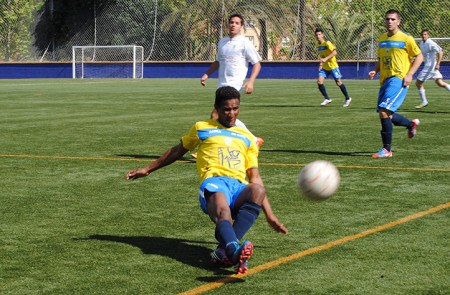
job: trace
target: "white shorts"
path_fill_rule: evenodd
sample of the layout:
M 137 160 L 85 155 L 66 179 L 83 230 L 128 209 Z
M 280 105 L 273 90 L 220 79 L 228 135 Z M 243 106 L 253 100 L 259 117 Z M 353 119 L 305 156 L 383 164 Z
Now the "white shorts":
M 442 79 L 443 77 L 439 70 L 435 70 L 433 71 L 422 71 L 418 74 L 417 79 L 418 80 L 423 82 L 427 80 L 434 79 L 432 80 Z

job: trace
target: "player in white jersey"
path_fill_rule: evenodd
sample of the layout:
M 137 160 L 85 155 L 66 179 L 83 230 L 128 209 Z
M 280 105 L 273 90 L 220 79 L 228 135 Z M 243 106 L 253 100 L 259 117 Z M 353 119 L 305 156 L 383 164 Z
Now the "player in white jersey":
M 218 52 L 215 60 L 208 70 L 201 78 L 201 85 L 206 86 L 206 81 L 211 74 L 218 70 L 218 88 L 226 86 L 231 86 L 239 91 L 243 91 L 247 94 L 253 93 L 254 83 L 261 69 L 261 58 L 254 46 L 247 38 L 241 35 L 241 31 L 244 25 L 244 20 L 242 16 L 238 14 L 234 14 L 229 17 L 228 26 L 228 36 L 221 39 L 218 43 Z M 248 66 L 250 62 L 252 65 L 252 70 L 248 81 L 244 84 L 248 71 Z M 242 121 L 237 120 L 236 125 L 243 128 L 248 129 Z M 264 142 L 261 138 L 255 137 L 258 145 L 261 146 Z M 217 119 L 217 114 L 214 109 L 211 114 L 211 118 Z
M 439 70 L 441 61 L 443 56 L 443 51 L 441 47 L 435 42 L 429 38 L 429 32 L 426 28 L 421 31 L 421 36 L 422 40 L 420 43 L 420 48 L 424 57 L 424 64 L 422 70 L 417 77 L 416 84 L 421 99 L 421 103 L 415 109 L 420 109 L 428 105 L 428 102 L 423 85 L 426 80 L 433 79 L 438 86 L 444 87 L 450 92 L 450 85 L 443 81 L 443 77 Z

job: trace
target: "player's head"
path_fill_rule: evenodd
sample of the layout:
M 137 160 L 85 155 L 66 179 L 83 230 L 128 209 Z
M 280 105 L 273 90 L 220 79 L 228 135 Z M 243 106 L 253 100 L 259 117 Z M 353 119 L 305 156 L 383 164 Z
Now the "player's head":
M 315 33 L 316 38 L 318 42 L 323 42 L 325 39 L 325 37 L 322 29 L 320 28 L 316 28 Z
M 424 42 L 429 38 L 430 34 L 429 35 L 429 30 L 427 29 L 423 29 L 421 32 L 421 37 Z
M 219 123 L 226 127 L 230 127 L 235 126 L 236 119 L 239 113 L 240 99 L 240 92 L 234 88 L 230 86 L 226 86 L 216 89 L 215 105 L 214 106 L 218 114 L 218 119 Z
M 244 19 L 242 15 L 238 14 L 232 14 L 229 18 L 228 20 L 229 34 L 232 38 L 233 37 L 240 34 L 242 29 L 244 26 Z
M 385 25 L 387 30 L 392 33 L 396 33 L 399 29 L 400 21 L 400 12 L 396 10 L 392 9 L 391 9 L 387 11 L 385 15 Z
M 232 23 L 231 22 L 233 18 L 238 18 L 240 21 L 240 25 L 243 26 L 244 24 L 244 19 L 242 15 L 240 14 L 235 13 L 235 14 L 230 15 L 228 21 L 228 23 Z

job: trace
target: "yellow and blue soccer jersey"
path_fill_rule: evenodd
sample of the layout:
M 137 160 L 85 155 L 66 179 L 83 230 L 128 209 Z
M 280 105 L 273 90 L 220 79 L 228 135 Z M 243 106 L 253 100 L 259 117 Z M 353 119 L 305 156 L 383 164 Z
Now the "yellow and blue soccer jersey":
M 215 120 L 196 122 L 191 128 L 188 134 L 182 137 L 182 143 L 183 147 L 191 151 L 198 146 L 197 159 L 197 169 L 201 182 L 210 177 L 221 176 L 225 176 L 237 179 L 243 183 L 247 183 L 246 176 L 246 171 L 251 168 L 258 168 L 258 155 L 259 151 L 252 134 L 247 130 L 236 126 L 227 129 Z
M 383 84 L 384 80 L 390 77 L 395 76 L 401 79 L 403 79 L 409 71 L 412 64 L 412 59 L 421 53 L 420 49 L 413 37 L 406 33 L 400 31 L 389 37 L 386 32 L 380 36 L 378 40 L 379 47 L 378 48 L 378 56 L 380 63 L 380 84 Z
M 321 43 L 316 42 L 316 47 L 319 53 L 319 58 L 324 58 L 330 55 L 336 48 L 332 42 L 328 41 L 325 41 Z M 333 56 L 333 57 L 329 59 L 321 65 L 324 70 L 330 71 L 338 67 L 336 56 Z

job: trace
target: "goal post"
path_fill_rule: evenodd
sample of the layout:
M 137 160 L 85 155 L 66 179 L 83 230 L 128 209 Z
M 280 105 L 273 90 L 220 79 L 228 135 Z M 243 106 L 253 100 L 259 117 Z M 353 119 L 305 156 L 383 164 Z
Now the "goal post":
M 143 79 L 143 70 L 144 50 L 142 46 L 130 45 L 122 45 L 118 46 L 72 46 L 72 73 L 73 79 L 82 78 L 124 78 Z

